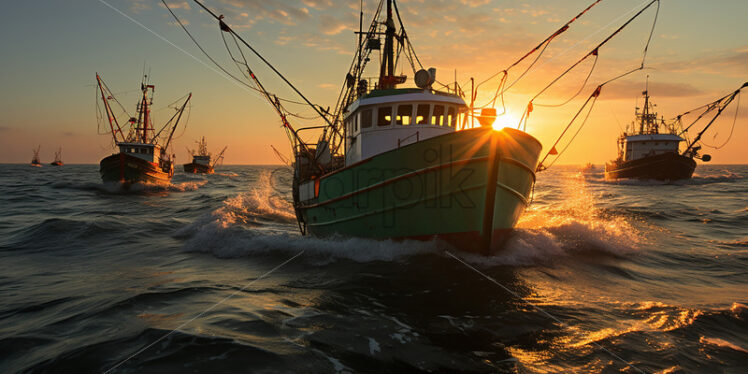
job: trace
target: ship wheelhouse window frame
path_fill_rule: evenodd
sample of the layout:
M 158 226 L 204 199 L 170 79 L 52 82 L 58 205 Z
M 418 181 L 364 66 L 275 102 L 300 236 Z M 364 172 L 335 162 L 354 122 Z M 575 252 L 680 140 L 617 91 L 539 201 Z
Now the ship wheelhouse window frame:
M 373 110 L 372 108 L 369 108 L 361 110 L 361 128 L 371 128 L 373 124 Z
M 430 124 L 433 126 L 442 126 L 444 123 L 445 117 L 444 113 L 445 113 L 444 105 L 440 104 L 434 104 L 433 107 L 432 113 L 430 119 L 431 119 Z
M 456 110 L 454 106 L 452 105 L 447 106 L 447 107 L 445 119 L 445 125 L 451 127 L 455 127 L 457 117 L 456 114 Z
M 420 103 L 416 105 L 416 111 L 414 119 L 414 124 L 419 125 L 428 125 L 430 122 L 430 117 L 431 105 L 427 103 Z
M 358 112 L 354 114 L 353 118 L 354 126 L 354 130 L 353 128 L 354 133 L 358 131 L 359 120 L 359 114 Z
M 397 106 L 395 121 L 395 125 L 407 126 L 412 124 L 413 116 L 413 104 L 402 104 Z
M 389 105 L 379 106 L 377 109 L 377 127 L 386 127 L 392 125 L 393 121 L 393 107 Z M 389 115 L 387 114 L 389 111 Z

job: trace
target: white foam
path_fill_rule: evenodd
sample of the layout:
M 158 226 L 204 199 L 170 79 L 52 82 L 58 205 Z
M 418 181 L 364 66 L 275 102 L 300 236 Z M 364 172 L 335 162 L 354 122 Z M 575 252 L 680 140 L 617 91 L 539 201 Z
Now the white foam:
M 489 257 L 474 255 L 463 255 L 466 260 L 484 266 L 507 265 L 530 265 L 546 263 L 558 258 L 571 256 L 580 253 L 592 252 L 622 257 L 637 252 L 639 245 L 643 240 L 636 229 L 624 218 L 604 215 L 595 205 L 595 195 L 588 191 L 584 176 L 579 173 L 571 178 L 566 178 L 562 187 L 564 199 L 549 205 L 537 204 L 529 208 L 521 218 L 512 235 L 502 248 L 494 248 L 494 255 Z
M 296 220 L 291 203 L 273 191 L 269 178 L 270 172 L 262 173 L 256 188 L 252 191 L 235 196 L 224 201 L 224 205 L 190 225 L 178 231 L 175 236 L 187 239 L 184 245 L 185 250 L 211 253 L 217 256 L 230 258 L 278 252 L 297 253 L 304 250 L 305 256 L 319 262 L 327 263 L 339 259 L 347 259 L 359 262 L 382 261 L 391 261 L 417 254 L 437 251 L 444 246 L 436 242 L 376 240 L 338 237 L 323 238 L 304 237 L 299 234 Z

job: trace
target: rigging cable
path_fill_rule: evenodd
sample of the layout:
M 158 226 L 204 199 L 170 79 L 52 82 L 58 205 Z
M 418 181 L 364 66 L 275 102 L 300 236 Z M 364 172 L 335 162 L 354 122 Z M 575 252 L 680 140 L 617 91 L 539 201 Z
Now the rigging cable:
M 508 67 L 477 84 L 474 90 L 477 90 L 482 85 L 502 73 L 508 74 L 509 70 L 537 51 L 540 50 L 538 55 L 523 73 L 514 81 L 500 92 L 501 95 L 513 86 L 527 74 L 543 54 L 553 39 L 570 28 L 570 25 L 603 0 L 597 0 L 591 4 L 553 33 Z M 491 101 L 495 102 L 497 94 Z M 489 105 L 487 105 L 477 108 L 483 108 Z
M 188 30 L 181 20 L 179 19 L 166 2 L 165 0 L 161 0 L 166 8 L 192 41 L 205 56 L 217 67 L 225 74 L 241 85 L 256 92 L 261 93 L 259 89 L 250 85 L 244 80 L 237 77 L 231 73 L 213 58 L 202 46 L 196 39 Z M 307 103 L 297 102 L 287 99 L 279 98 L 280 100 L 292 103 L 303 105 L 307 105 Z
M 642 59 L 640 66 L 607 82 L 618 79 L 635 71 L 644 69 L 644 65 L 649 47 L 658 17 L 660 4 L 660 0 L 653 0 L 640 10 L 594 48 L 589 52 L 559 75 L 554 79 L 530 100 L 522 116 L 518 125 L 518 129 L 522 124 L 522 120 L 525 119 L 525 126 L 533 107 L 533 101 L 547 90 L 591 55 L 598 56 L 599 52 L 599 49 L 609 41 L 652 5 L 657 2 L 657 9 L 651 30 L 644 48 Z
M 588 98 L 576 113 L 564 129 L 548 152 L 540 162 L 536 171 L 542 171 L 553 165 L 561 155 L 569 146 L 575 137 L 577 136 L 589 117 L 596 101 L 601 91 L 602 85 L 599 85 L 596 89 Z M 555 148 L 580 114 L 590 101 L 593 101 L 582 123 L 577 131 L 567 145 L 563 149 L 561 152 L 556 152 Z M 557 156 L 548 166 L 544 166 L 543 163 L 550 155 L 555 153 Z
M 740 106 L 740 100 L 742 92 L 740 92 L 737 96 L 736 110 L 735 111 L 733 122 L 728 138 L 719 146 L 714 146 L 707 144 L 703 141 L 701 143 L 706 146 L 710 148 L 716 149 L 720 149 L 724 147 L 730 140 L 733 134 L 735 127 L 737 119 Z
M 535 103 L 534 106 L 547 107 L 558 107 L 563 106 L 567 104 L 575 98 L 583 91 L 587 84 L 589 79 L 591 76 L 594 70 L 599 57 L 597 53 L 595 53 L 595 57 L 592 65 L 589 72 L 584 80 L 582 85 L 576 93 L 565 101 L 561 103 L 557 104 L 549 104 Z
M 308 99 L 282 74 L 248 43 L 224 22 L 222 22 L 222 17 L 218 16 L 198 0 L 192 0 L 217 20 L 219 21 L 226 31 L 231 33 L 249 49 L 264 63 L 272 70 L 310 106 L 317 111 L 328 124 L 330 126 L 337 131 L 337 130 L 330 121 L 322 112 L 319 108 Z M 161 1 L 165 3 L 165 0 Z

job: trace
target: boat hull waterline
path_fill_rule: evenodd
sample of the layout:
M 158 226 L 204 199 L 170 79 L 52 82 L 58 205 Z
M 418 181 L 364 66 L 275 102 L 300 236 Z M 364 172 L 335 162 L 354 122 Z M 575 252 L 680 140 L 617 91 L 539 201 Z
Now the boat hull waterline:
M 126 184 L 137 183 L 142 183 L 164 185 L 169 185 L 173 172 L 164 172 L 158 164 L 147 161 L 134 156 L 128 155 L 123 153 L 119 153 L 107 157 L 101 160 L 100 165 L 100 173 L 101 177 L 104 182 L 118 182 Z
M 201 174 L 214 174 L 214 170 L 213 166 L 196 163 L 190 163 L 188 164 L 184 164 L 184 170 L 186 173 Z
M 512 129 L 494 130 L 490 128 L 478 128 L 450 133 L 407 145 L 375 156 L 321 177 L 314 182 L 316 198 L 297 204 L 297 214 L 306 225 L 308 233 L 321 237 L 336 235 L 377 239 L 406 239 L 427 240 L 439 238 L 462 250 L 487 254 L 500 247 L 529 203 L 535 180 L 535 171 L 542 146 L 535 138 L 523 132 Z
M 645 179 L 669 181 L 683 179 L 688 179 L 692 177 L 697 163 L 692 158 L 675 153 L 664 153 L 659 155 L 649 156 L 629 161 L 610 163 L 606 164 L 605 173 L 605 178 L 610 180 L 627 178 L 634 179 Z

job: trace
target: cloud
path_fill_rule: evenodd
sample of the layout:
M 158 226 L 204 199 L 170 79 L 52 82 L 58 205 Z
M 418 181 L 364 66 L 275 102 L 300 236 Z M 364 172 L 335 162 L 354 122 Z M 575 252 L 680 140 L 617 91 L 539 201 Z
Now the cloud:
M 329 15 L 325 14 L 320 17 L 320 28 L 321 32 L 327 35 L 335 35 L 340 33 L 348 28 L 347 24 Z
M 713 53 L 708 55 L 692 59 L 662 63 L 655 66 L 658 70 L 664 70 L 673 72 L 690 73 L 702 73 L 745 77 L 748 72 L 748 46 L 732 50 Z
M 131 0 L 132 2 L 130 9 L 133 13 L 139 13 L 140 11 L 147 10 L 151 9 L 151 5 L 145 0 Z
M 256 0 L 219 0 L 222 3 L 232 8 L 226 9 L 234 14 L 232 15 L 245 18 L 250 17 L 255 20 L 266 18 L 287 25 L 294 25 L 299 21 L 304 21 L 310 19 L 310 13 L 307 7 L 301 6 L 297 1 L 283 0 L 278 1 Z
M 648 82 L 649 83 L 649 93 L 654 97 L 662 98 L 669 97 L 690 97 L 703 95 L 709 92 L 687 83 Z M 628 99 L 642 95 L 643 87 L 642 82 L 626 81 L 615 81 L 604 87 L 600 99 L 605 100 Z
M 191 8 L 190 4 L 186 1 L 182 1 L 180 2 L 167 2 L 168 7 L 172 9 L 172 10 L 177 9 L 179 9 L 190 10 Z M 163 7 L 163 4 L 158 4 L 162 7 Z

